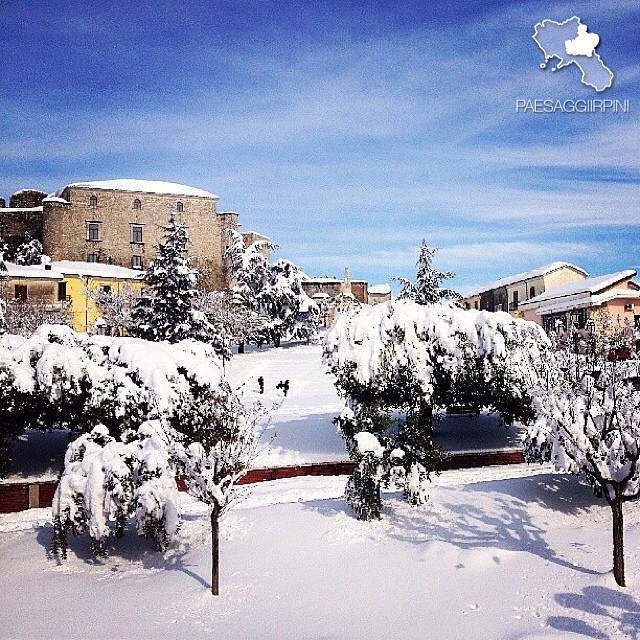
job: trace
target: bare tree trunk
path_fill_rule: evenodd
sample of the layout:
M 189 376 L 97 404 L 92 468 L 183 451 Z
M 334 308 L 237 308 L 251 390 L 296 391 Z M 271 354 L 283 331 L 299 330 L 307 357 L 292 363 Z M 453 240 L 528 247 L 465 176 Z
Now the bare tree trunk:
M 623 511 L 622 492 L 621 487 L 615 485 L 615 496 L 611 504 L 613 519 L 613 549 L 614 577 L 618 586 L 626 586 L 625 581 L 624 556 L 623 527 Z
M 219 517 L 220 513 L 217 505 L 213 505 L 210 517 L 211 521 L 212 547 L 211 546 L 212 558 L 212 566 L 211 589 L 212 595 L 216 596 L 219 595 Z
M 244 354 L 245 352 L 245 345 L 244 341 L 238 343 L 238 354 Z

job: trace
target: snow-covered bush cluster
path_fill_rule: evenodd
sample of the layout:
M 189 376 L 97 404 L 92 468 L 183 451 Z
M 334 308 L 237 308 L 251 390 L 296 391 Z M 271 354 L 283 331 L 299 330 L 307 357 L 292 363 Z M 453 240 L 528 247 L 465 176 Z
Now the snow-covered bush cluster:
M 111 436 L 104 425 L 98 425 L 89 433 L 81 436 L 69 445 L 65 457 L 65 467 L 53 500 L 54 532 L 52 550 L 59 557 L 66 558 L 68 545 L 67 537 L 70 529 L 76 536 L 88 529 L 93 551 L 100 556 L 107 554 L 106 543 L 112 532 L 110 523 L 115 521 L 115 536 L 121 537 L 130 516 L 134 514 L 138 533 L 152 540 L 159 549 L 164 549 L 179 529 L 178 491 L 175 478 L 176 468 L 172 458 L 173 443 L 158 420 L 144 422 L 137 430 L 127 430 L 119 440 Z
M 506 422 L 533 419 L 533 411 L 527 389 L 538 381 L 536 363 L 548 353 L 549 340 L 536 324 L 517 319 L 507 314 L 461 309 L 447 302 L 425 305 L 403 300 L 359 309 L 339 316 L 327 334 L 325 342 L 325 358 L 337 379 L 338 390 L 348 401 L 348 411 L 336 419 L 344 437 L 351 457 L 359 464 L 347 490 L 348 499 L 361 517 L 379 517 L 379 492 L 381 484 L 393 481 L 401 485 L 412 503 L 426 501 L 428 478 L 444 455 L 432 441 L 433 424 L 445 407 L 461 404 L 479 410 L 484 406 L 499 411 Z M 382 449 L 364 451 L 359 444 L 363 431 L 375 436 Z M 360 503 L 365 495 L 372 496 L 364 510 Z
M 230 241 L 225 256 L 235 283 L 232 289 L 236 302 L 265 320 L 248 339 L 258 344 L 267 343 L 279 345 L 281 341 L 291 339 L 296 340 L 307 339 L 316 334 L 319 321 L 319 311 L 316 304 L 304 293 L 301 283 L 304 275 L 297 266 L 289 260 L 281 259 L 272 264 L 264 254 L 266 250 L 273 250 L 277 246 L 267 241 L 258 241 L 245 248 L 242 235 L 233 230 L 228 230 Z
M 4 441 L 14 437 L 27 427 L 45 429 L 65 427 L 80 431 L 89 431 L 97 424 L 104 424 L 114 437 L 128 429 L 137 429 L 145 420 L 157 418 L 181 432 L 194 431 L 203 410 L 202 396 L 218 400 L 226 399 L 230 392 L 223 380 L 222 365 L 211 346 L 193 341 L 186 341 L 173 345 L 166 343 L 151 343 L 142 339 L 89 336 L 60 325 L 43 325 L 28 339 L 7 335 L 0 338 L 0 429 Z
M 152 540 L 163 549 L 178 529 L 176 474 L 183 474 L 190 494 L 211 506 L 212 527 L 231 500 L 234 484 L 247 468 L 253 456 L 257 437 L 255 424 L 224 379 L 222 362 L 212 346 L 190 339 L 175 344 L 149 342 L 142 339 L 98 336 L 76 333 L 67 326 L 45 325 L 26 340 L 4 334 L 0 339 L 0 436 L 5 444 L 27 427 L 48 429 L 62 427 L 87 432 L 69 445 L 65 460 L 65 468 L 54 498 L 54 551 L 64 557 L 69 529 L 76 534 L 88 529 L 96 554 L 106 553 L 106 542 L 115 522 L 115 534 L 121 533 L 129 516 L 135 515 L 138 533 Z

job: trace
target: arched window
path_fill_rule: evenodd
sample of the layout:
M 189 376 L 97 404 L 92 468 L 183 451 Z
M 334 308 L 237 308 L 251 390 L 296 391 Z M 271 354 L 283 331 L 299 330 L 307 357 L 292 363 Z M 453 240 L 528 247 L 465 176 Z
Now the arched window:
M 95 195 L 91 195 L 89 199 L 89 206 L 92 207 L 96 207 L 98 202 L 97 196 Z
M 133 202 L 133 209 L 141 209 L 141 203 L 140 199 L 136 198 Z
M 176 204 L 176 212 L 178 212 L 180 213 L 184 211 L 184 206 L 182 202 L 180 201 L 179 200 Z

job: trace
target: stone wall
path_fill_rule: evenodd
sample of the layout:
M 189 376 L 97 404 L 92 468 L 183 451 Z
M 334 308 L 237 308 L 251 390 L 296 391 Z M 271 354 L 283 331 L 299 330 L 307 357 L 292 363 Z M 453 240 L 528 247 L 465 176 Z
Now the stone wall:
M 44 192 L 33 189 L 23 189 L 11 195 L 10 200 L 10 208 L 32 208 L 41 206 L 43 200 L 48 195 Z
M 38 208 L 32 209 L 0 209 L 0 235 L 8 246 L 8 257 L 12 259 L 16 250 L 24 241 L 26 231 L 33 237 L 42 240 L 42 226 L 43 216 L 42 211 Z

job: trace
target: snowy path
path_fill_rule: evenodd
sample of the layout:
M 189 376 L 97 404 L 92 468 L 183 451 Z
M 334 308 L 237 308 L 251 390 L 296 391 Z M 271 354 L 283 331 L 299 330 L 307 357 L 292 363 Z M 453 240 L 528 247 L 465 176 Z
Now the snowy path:
M 331 420 L 343 410 L 344 402 L 337 395 L 332 376 L 328 372 L 321 359 L 322 350 L 319 345 L 297 345 L 293 347 L 287 346 L 256 351 L 234 356 L 227 365 L 226 374 L 233 388 L 238 389 L 248 406 L 260 401 L 268 408 L 278 406 L 270 412 L 270 419 L 263 432 L 262 441 L 267 448 L 255 462 L 255 466 L 273 466 L 348 459 L 342 438 Z M 286 399 L 276 387 L 279 381 L 289 380 L 290 389 Z M 265 383 L 265 393 L 261 395 L 258 390 L 258 376 L 263 376 Z

